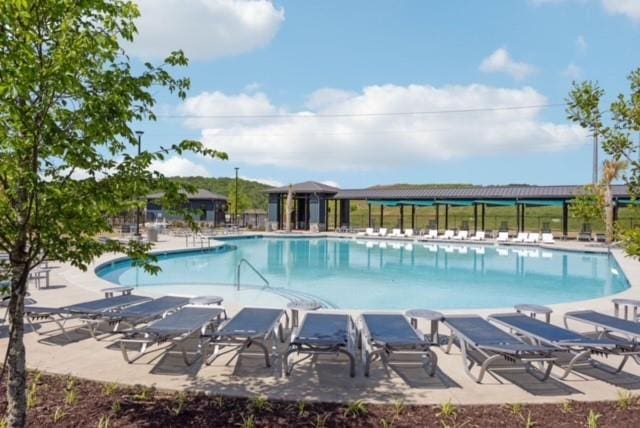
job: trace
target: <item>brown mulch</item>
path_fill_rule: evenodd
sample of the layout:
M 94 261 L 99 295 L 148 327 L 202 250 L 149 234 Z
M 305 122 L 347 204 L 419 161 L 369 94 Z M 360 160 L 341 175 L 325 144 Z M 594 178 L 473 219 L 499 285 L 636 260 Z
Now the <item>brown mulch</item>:
M 640 427 L 640 399 L 634 396 L 626 401 L 588 403 L 572 401 L 556 404 L 533 404 L 466 406 L 451 406 L 451 413 L 439 406 L 423 406 L 405 405 L 399 402 L 382 405 L 290 402 L 264 400 L 260 397 L 239 398 L 189 393 L 166 393 L 139 386 L 133 387 L 106 384 L 69 377 L 36 373 L 30 373 L 28 423 L 34 427 L 203 427 L 268 427 L 285 426 L 308 427 L 516 427 L 587 427 L 590 412 L 597 419 L 595 427 Z M 0 410 L 6 409 L 5 384 L 0 386 Z

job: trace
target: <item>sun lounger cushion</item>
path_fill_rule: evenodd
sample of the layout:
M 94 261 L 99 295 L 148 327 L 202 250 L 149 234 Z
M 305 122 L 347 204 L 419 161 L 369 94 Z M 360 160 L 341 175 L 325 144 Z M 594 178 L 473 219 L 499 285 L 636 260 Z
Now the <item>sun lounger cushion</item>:
M 283 310 L 279 309 L 263 308 L 244 308 L 239 312 L 226 324 L 217 333 L 217 335 L 226 336 L 255 336 L 265 334 L 269 332 L 283 315 Z
M 420 337 L 412 327 L 404 315 L 394 314 L 363 314 L 362 317 L 365 322 L 370 334 L 370 340 L 381 345 L 394 346 L 421 345 L 425 343 L 425 339 Z
M 186 307 L 181 310 L 165 318 L 156 321 L 138 331 L 159 336 L 173 336 L 187 333 L 194 332 L 204 326 L 209 322 L 219 316 L 224 310 L 218 307 Z
M 157 316 L 161 316 L 166 312 L 186 305 L 190 302 L 190 298 L 174 296 L 164 296 L 154 300 L 129 307 L 117 312 L 115 315 L 118 318 L 141 318 Z
M 640 337 L 640 323 L 633 321 L 627 320 L 598 312 L 590 310 L 586 310 L 584 311 L 580 311 L 570 312 L 566 314 L 567 317 L 585 321 L 592 324 L 601 326 L 611 330 Z
M 308 313 L 305 317 L 296 337 L 291 344 L 304 344 L 320 346 L 328 346 L 336 344 L 343 344 L 347 347 L 349 334 L 349 326 L 350 320 L 348 315 L 344 314 L 336 314 Z

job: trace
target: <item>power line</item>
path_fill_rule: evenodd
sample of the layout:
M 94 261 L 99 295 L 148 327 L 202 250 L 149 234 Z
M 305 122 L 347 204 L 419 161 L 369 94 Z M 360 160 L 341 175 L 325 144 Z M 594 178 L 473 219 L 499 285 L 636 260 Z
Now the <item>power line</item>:
M 251 115 L 239 115 L 235 114 L 229 115 L 199 115 L 195 114 L 173 115 L 169 114 L 165 115 L 157 114 L 156 118 L 179 119 L 196 119 L 200 118 L 219 119 L 258 119 L 281 118 L 330 118 L 353 117 L 373 117 L 396 116 L 426 115 L 455 114 L 501 111 L 535 109 L 561 107 L 566 106 L 566 103 L 551 103 L 547 104 L 516 106 L 507 106 L 476 108 L 422 111 L 404 112 L 355 113 L 297 114 L 273 114 Z

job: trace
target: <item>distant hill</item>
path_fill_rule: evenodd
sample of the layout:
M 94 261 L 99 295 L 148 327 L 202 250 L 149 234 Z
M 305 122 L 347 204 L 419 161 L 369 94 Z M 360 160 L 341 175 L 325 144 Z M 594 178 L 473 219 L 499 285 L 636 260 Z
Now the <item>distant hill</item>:
M 216 178 L 196 176 L 194 177 L 171 177 L 172 181 L 185 183 L 219 194 L 229 197 L 231 193 L 235 191 L 235 178 L 223 177 Z M 249 208 L 254 208 L 267 209 L 268 201 L 268 196 L 264 191 L 272 187 L 256 181 L 245 180 L 239 177 L 238 182 L 238 192 L 246 196 L 249 202 Z

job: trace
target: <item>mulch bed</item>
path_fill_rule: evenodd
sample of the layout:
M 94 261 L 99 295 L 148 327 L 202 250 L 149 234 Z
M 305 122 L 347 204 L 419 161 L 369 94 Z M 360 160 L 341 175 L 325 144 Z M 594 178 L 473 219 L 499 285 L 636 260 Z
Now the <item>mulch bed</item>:
M 29 376 L 29 399 L 28 424 L 35 427 L 197 427 L 268 427 L 285 426 L 308 427 L 517 427 L 640 427 L 640 398 L 631 395 L 623 396 L 616 402 L 588 402 L 567 401 L 557 404 L 529 404 L 466 406 L 423 406 L 405 405 L 400 402 L 378 405 L 357 402 L 349 404 L 292 402 L 266 400 L 261 397 L 242 398 L 186 393 L 167 393 L 140 386 L 132 387 L 101 383 L 69 377 L 32 372 Z M 6 408 L 6 387 L 3 383 L 0 387 L 0 410 Z M 591 421 L 596 425 L 587 425 L 591 413 Z

